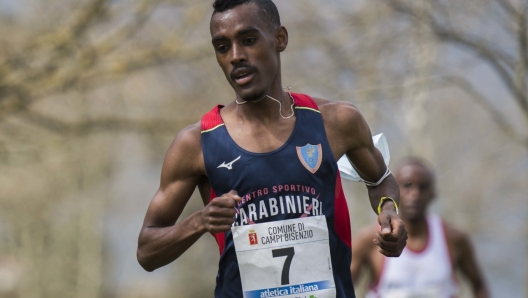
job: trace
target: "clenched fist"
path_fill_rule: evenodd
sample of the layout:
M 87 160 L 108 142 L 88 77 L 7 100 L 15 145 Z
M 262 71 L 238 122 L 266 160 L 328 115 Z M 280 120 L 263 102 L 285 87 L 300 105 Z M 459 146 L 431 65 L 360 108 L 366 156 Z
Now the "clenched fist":
M 223 195 L 212 200 L 206 205 L 202 211 L 201 219 L 204 226 L 209 232 L 214 233 L 225 232 L 229 231 L 231 227 L 234 222 L 234 217 L 236 213 L 236 203 L 241 201 L 241 198 L 234 189 L 229 192 Z
M 388 257 L 398 257 L 402 252 L 406 244 L 407 237 L 407 231 L 403 222 L 394 211 L 382 211 L 378 217 L 380 228 L 373 242 L 380 247 L 380 253 Z

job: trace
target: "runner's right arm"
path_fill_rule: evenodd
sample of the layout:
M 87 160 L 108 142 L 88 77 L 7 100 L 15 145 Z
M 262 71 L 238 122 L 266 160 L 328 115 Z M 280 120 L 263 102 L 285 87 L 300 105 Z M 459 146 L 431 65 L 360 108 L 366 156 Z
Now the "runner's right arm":
M 377 230 L 370 227 L 366 227 L 360 231 L 358 236 L 352 242 L 352 256 L 353 256 L 350 267 L 352 278 L 354 285 L 357 283 L 360 277 L 361 269 L 365 267 L 373 271 L 372 264 L 370 259 L 371 253 L 375 246 L 372 240 L 373 236 L 376 234 Z
M 202 209 L 194 213 L 180 222 L 176 223 L 189 199 L 197 186 L 199 187 L 203 197 L 209 191 L 201 147 L 200 123 L 188 127 L 179 133 L 169 148 L 162 169 L 160 185 L 148 208 L 138 241 L 137 257 L 140 264 L 146 271 L 151 271 L 168 264 L 175 260 L 199 239 L 206 232 L 217 233 L 229 230 L 236 212 L 234 208 L 236 201 L 240 200 L 236 192 L 232 191 L 213 200 Z

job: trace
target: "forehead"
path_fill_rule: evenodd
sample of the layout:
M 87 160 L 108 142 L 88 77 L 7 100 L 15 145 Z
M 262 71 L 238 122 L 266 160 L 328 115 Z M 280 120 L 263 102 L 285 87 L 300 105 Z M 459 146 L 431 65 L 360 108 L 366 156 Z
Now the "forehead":
M 432 175 L 429 170 L 422 166 L 417 164 L 408 164 L 401 167 L 398 171 L 396 177 L 399 182 L 403 183 L 411 181 L 417 183 L 432 183 Z
M 213 14 L 210 24 L 210 31 L 213 38 L 216 36 L 226 36 L 233 35 L 242 30 L 249 28 L 254 28 L 260 31 L 264 29 L 266 25 L 259 14 L 259 7 L 254 3 L 245 3 L 237 6 L 223 12 L 220 12 Z

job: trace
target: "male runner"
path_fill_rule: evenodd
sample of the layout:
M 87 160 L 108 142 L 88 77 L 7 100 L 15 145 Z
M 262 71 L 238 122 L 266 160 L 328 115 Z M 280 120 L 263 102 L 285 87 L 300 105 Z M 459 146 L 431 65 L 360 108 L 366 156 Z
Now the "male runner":
M 374 183 L 369 188 L 369 197 L 382 229 L 375 238 L 381 253 L 387 256 L 399 256 L 405 245 L 406 229 L 397 215 L 396 205 L 400 197 L 397 183 L 384 164 L 381 154 L 373 145 L 368 125 L 355 107 L 345 102 L 336 102 L 285 92 L 282 87 L 280 53 L 287 48 L 289 32 L 281 25 L 277 9 L 271 0 L 216 0 L 210 24 L 212 42 L 218 63 L 234 91 L 235 100 L 226 106 L 218 106 L 203 116 L 201 121 L 184 129 L 178 134 L 168 150 L 163 166 L 160 187 L 149 206 L 139 238 L 137 255 L 139 263 L 149 272 L 176 260 L 204 234 L 210 231 L 217 240 L 221 254 L 214 297 L 336 297 L 354 297 L 349 265 L 351 256 L 349 215 L 341 185 L 336 159 L 346 154 L 364 180 Z M 176 224 L 182 211 L 197 186 L 205 207 Z
M 379 227 L 375 225 L 366 229 L 354 240 L 351 268 L 352 278 L 357 281 L 361 267 L 366 265 L 370 269 L 373 282 L 367 297 L 402 297 L 428 297 L 445 298 L 456 297 L 458 287 L 454 275 L 454 271 L 457 267 L 470 281 L 475 297 L 488 297 L 488 292 L 481 273 L 476 261 L 468 235 L 461 231 L 445 224 L 437 215 L 427 213 L 427 208 L 436 195 L 434 174 L 430 167 L 422 160 L 415 158 L 410 158 L 403 161 L 398 167 L 396 173 L 396 179 L 400 187 L 401 202 L 400 209 L 400 214 L 409 233 L 406 247 L 399 258 L 387 258 L 377 253 L 377 249 L 372 240 Z

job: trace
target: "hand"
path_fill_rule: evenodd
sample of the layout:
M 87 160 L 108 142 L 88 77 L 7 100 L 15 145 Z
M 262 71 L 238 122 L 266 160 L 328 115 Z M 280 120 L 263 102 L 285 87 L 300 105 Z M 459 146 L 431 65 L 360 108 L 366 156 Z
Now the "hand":
M 214 199 L 206 205 L 202 211 L 201 219 L 202 223 L 206 230 L 212 233 L 226 232 L 229 231 L 234 221 L 234 217 L 236 213 L 236 203 L 242 201 L 235 190 L 231 190 L 230 192 Z
M 398 257 L 402 252 L 406 244 L 407 236 L 407 231 L 403 222 L 398 216 L 395 211 L 389 210 L 383 210 L 378 217 L 378 222 L 380 226 L 380 231 L 377 232 L 376 239 L 373 240 L 375 244 L 379 246 L 380 248 L 379 252 L 388 257 Z

